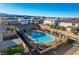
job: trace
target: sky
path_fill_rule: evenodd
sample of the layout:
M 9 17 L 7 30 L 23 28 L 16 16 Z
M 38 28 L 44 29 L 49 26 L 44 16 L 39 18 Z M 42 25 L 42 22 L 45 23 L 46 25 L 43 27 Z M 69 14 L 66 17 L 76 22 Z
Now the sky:
M 39 16 L 50 16 L 54 17 L 52 16 L 59 17 L 79 17 L 79 3 L 1 3 L 0 6 L 0 13 L 4 13 L 15 14 L 26 15 Z

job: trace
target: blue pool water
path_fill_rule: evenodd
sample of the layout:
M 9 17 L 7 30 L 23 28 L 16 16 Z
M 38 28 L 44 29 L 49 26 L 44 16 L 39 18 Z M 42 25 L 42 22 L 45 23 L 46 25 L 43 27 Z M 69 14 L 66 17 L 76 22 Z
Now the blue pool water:
M 35 41 L 44 43 L 45 42 L 51 41 L 53 38 L 54 37 L 50 35 L 42 32 L 31 32 L 30 35 Z

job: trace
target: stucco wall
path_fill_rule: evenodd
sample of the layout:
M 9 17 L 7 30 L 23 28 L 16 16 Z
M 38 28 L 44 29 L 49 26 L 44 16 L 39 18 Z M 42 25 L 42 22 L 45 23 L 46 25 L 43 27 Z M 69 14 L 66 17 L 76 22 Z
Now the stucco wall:
M 72 25 L 72 23 L 66 23 L 62 22 L 58 25 L 62 26 L 67 27 L 67 26 L 79 27 L 78 23 L 75 24 L 75 26 Z
M 49 20 L 44 20 L 44 24 L 54 24 Z

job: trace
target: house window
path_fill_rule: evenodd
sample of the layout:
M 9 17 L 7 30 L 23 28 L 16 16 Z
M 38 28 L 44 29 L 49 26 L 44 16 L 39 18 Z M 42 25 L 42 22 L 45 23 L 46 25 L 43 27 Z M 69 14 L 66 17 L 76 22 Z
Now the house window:
M 75 26 L 74 22 L 73 24 L 72 22 L 72 26 Z
M 53 22 L 53 21 L 52 20 L 52 22 Z

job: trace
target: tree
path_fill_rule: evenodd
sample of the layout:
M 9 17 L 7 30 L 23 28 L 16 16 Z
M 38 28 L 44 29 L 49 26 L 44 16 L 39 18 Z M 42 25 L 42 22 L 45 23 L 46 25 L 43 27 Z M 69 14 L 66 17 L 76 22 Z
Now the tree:
M 76 41 L 70 38 L 69 37 L 67 42 L 70 44 L 74 44 Z
M 7 31 L 15 31 L 16 29 L 16 27 L 14 26 L 8 26 L 7 29 Z
M 57 27 L 56 25 L 51 25 L 50 27 L 54 29 L 58 28 Z
M 6 53 L 7 51 L 7 54 L 11 55 L 17 53 L 23 52 L 23 47 L 21 45 L 17 45 L 12 47 L 7 48 Z
M 73 28 L 71 30 L 72 33 L 75 33 L 76 30 Z
M 61 30 L 65 30 L 65 27 L 64 26 L 60 26 L 59 29 Z

